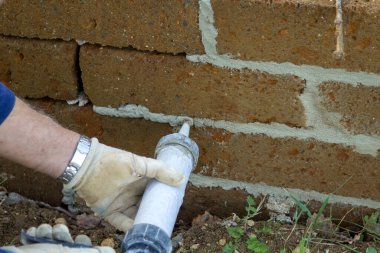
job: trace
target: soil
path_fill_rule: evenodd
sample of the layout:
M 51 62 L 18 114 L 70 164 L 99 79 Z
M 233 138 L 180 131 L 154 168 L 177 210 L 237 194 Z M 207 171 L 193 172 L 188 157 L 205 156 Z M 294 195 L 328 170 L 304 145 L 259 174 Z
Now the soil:
M 186 224 L 179 220 L 173 234 L 175 250 L 172 252 L 236 252 L 279 252 L 283 249 L 287 250 L 282 252 L 301 252 L 295 250 L 306 230 L 306 224 L 283 224 L 271 221 L 257 221 L 240 218 L 235 215 L 228 218 L 221 219 L 206 212 L 193 218 L 192 224 Z M 115 229 L 110 225 L 94 216 L 88 208 L 79 202 L 80 215 L 74 215 L 62 207 L 53 207 L 43 202 L 28 200 L 15 193 L 6 193 L 5 189 L 0 190 L 0 245 L 20 245 L 19 235 L 21 230 L 44 223 L 54 224 L 58 222 L 66 222 L 73 236 L 80 234 L 85 234 L 91 238 L 94 245 L 105 245 L 114 247 L 116 252 L 120 252 L 120 245 L 125 233 Z M 331 226 L 337 226 L 331 223 L 326 226 L 317 228 L 312 234 L 309 246 L 311 252 L 365 252 L 369 246 L 380 250 L 380 243 L 373 240 L 359 238 L 358 234 L 342 229 L 335 229 L 333 235 L 327 232 Z M 249 237 L 255 237 L 267 247 L 267 251 L 255 251 L 247 249 L 247 241 Z M 242 235 L 234 239 L 228 231 L 229 227 L 241 227 Z M 235 251 L 226 249 L 227 245 L 233 243 L 237 244 Z

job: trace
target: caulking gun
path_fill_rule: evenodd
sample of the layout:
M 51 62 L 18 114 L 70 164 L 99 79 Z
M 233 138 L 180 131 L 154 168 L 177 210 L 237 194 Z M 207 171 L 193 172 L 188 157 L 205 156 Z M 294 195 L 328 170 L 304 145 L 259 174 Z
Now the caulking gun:
M 162 137 L 156 146 L 155 155 L 157 159 L 162 161 L 174 168 L 181 171 L 184 175 L 185 179 L 183 184 L 177 187 L 170 186 L 162 183 L 156 180 L 151 180 L 146 187 L 143 197 L 132 228 L 126 234 L 122 244 L 122 252 L 135 253 L 167 253 L 172 251 L 171 239 L 170 239 L 180 207 L 182 204 L 186 186 L 191 172 L 195 168 L 199 155 L 199 150 L 197 144 L 189 138 L 191 120 L 185 120 L 179 132 Z

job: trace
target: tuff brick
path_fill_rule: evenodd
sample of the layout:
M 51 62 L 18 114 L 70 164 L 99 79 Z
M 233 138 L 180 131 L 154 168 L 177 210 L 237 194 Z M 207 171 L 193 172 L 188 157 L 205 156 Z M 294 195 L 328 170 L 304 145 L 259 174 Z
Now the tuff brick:
M 196 215 L 202 214 L 206 211 L 223 218 L 226 217 L 230 217 L 232 213 L 234 213 L 241 217 L 246 216 L 246 199 L 248 195 L 245 191 L 238 189 L 225 190 L 220 187 L 196 187 L 190 183 L 189 183 L 187 187 L 183 205 L 180 210 L 178 219 L 187 222 L 191 222 Z M 352 223 L 361 224 L 363 217 L 376 211 L 376 210 L 364 207 L 353 206 L 348 204 L 332 204 L 328 203 L 323 214 L 327 217 L 333 217 L 337 220 L 342 220 L 341 224 L 343 227 L 352 225 Z M 311 200 L 307 204 L 308 209 L 313 213 L 317 213 L 321 207 L 321 202 Z M 265 207 L 256 218 L 260 220 L 267 220 L 269 217 L 268 210 Z M 257 204 L 261 202 L 264 196 L 260 196 L 254 199 Z M 292 208 L 289 213 L 289 216 L 292 217 L 296 209 Z M 304 215 L 301 219 L 307 219 Z M 265 200 L 263 206 L 267 203 Z M 266 196 L 266 200 L 268 200 L 268 196 Z M 344 221 L 349 221 L 348 223 Z
M 351 70 L 373 72 L 380 72 L 380 22 L 380 3 L 376 1 L 343 1 L 344 47 L 346 55 L 344 60 L 336 60 L 331 53 L 336 49 L 335 26 L 335 1 L 324 0 L 320 1 L 308 0 L 280 0 L 272 1 L 262 0 L 218 1 L 214 0 L 212 4 L 215 15 L 215 25 L 218 31 L 217 44 L 217 49 L 220 54 L 228 53 L 236 57 L 246 60 L 289 62 L 297 64 L 305 64 L 318 65 L 326 67 L 343 68 Z
M 39 98 L 47 96 L 52 98 L 66 100 L 76 98 L 78 86 L 76 63 L 77 55 L 77 47 L 76 43 L 71 42 L 24 39 L 0 36 L 0 80 L 16 92 L 17 95 L 32 98 Z
M 43 201 L 52 205 L 56 206 L 60 206 L 62 196 L 61 192 L 62 188 L 62 183 L 54 180 L 48 176 L 31 170 L 6 160 L 0 157 L 0 180 L 6 180 L 1 184 L 10 192 L 16 192 L 26 197 L 36 200 Z
M 293 75 L 273 75 L 262 72 L 253 72 L 246 69 L 240 71 L 220 68 L 208 64 L 188 62 L 184 56 L 178 56 L 140 52 L 132 50 L 125 50 L 110 48 L 101 48 L 94 46 L 83 46 L 80 52 L 80 63 L 85 92 L 93 103 L 99 106 L 110 106 L 117 107 L 126 103 L 143 105 L 149 108 L 152 112 L 206 118 L 244 122 L 279 122 L 298 127 L 305 126 L 304 109 L 299 99 L 305 85 L 304 81 Z
M 321 84 L 320 91 L 323 96 L 322 104 L 325 106 L 328 111 L 339 113 L 342 117 L 340 121 L 343 126 L 350 131 L 355 134 L 380 135 L 380 87 L 372 87 L 360 85 L 354 86 L 345 83 L 328 82 Z
M 253 183 L 262 182 L 272 186 L 297 188 L 327 193 L 334 193 L 339 195 L 380 200 L 380 184 L 378 178 L 380 174 L 380 155 L 375 157 L 354 152 L 351 148 L 336 144 L 330 144 L 311 139 L 306 141 L 289 138 L 273 138 L 263 135 L 233 134 L 220 129 L 205 128 L 193 131 L 192 137 L 200 146 L 200 159 L 196 172 L 204 175 Z
M 0 34 L 35 38 L 50 39 L 60 38 L 66 40 L 76 39 L 98 44 L 119 47 L 126 47 L 131 46 L 138 49 L 174 53 L 191 53 L 199 54 L 204 52 L 200 37 L 200 31 L 198 27 L 198 1 L 182 0 L 167 1 L 163 0 L 123 1 L 125 0 L 107 1 L 96 0 L 92 1 L 43 1 L 35 0 L 29 1 L 14 0 L 6 1 L 0 11 Z

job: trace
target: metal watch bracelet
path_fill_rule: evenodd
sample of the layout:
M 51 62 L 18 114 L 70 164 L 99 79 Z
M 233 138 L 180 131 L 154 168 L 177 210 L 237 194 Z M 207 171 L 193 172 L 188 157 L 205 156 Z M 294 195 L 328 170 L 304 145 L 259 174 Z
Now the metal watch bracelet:
M 67 184 L 70 182 L 79 170 L 83 164 L 86 157 L 89 152 L 91 144 L 91 140 L 87 137 L 82 135 L 79 140 L 74 153 L 68 165 L 61 176 L 57 178 L 62 182 L 62 183 Z

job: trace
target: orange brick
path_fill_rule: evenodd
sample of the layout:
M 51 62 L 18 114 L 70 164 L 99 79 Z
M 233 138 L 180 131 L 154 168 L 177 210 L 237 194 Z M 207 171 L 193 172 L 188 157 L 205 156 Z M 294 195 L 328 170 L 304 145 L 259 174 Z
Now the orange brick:
M 319 192 L 330 193 L 334 192 L 339 195 L 380 200 L 380 184 L 378 178 L 380 174 L 380 154 L 376 157 L 360 154 L 347 147 L 337 144 L 330 144 L 311 139 L 306 141 L 288 138 L 273 138 L 262 135 L 232 134 L 223 130 L 204 128 L 192 132 L 192 136 L 200 147 L 200 161 L 195 172 L 209 176 L 253 183 L 261 182 L 272 186 L 296 188 L 307 190 L 314 190 Z
M 198 188 L 189 183 L 187 188 L 183 205 L 180 210 L 178 219 L 189 223 L 198 215 L 202 214 L 206 211 L 213 215 L 216 215 L 223 218 L 226 217 L 230 217 L 233 213 L 238 215 L 239 217 L 243 217 L 247 214 L 245 209 L 246 205 L 246 199 L 248 195 L 245 191 L 238 189 L 225 190 L 219 187 L 206 187 Z M 325 217 L 333 217 L 337 220 L 342 220 L 342 227 L 349 226 L 354 223 L 347 224 L 343 220 L 356 223 L 357 224 L 361 224 L 363 217 L 376 211 L 377 210 L 364 207 L 353 206 L 348 204 L 332 204 L 328 203 L 324 211 Z M 321 202 L 311 200 L 306 204 L 311 213 L 316 213 L 321 209 Z M 263 208 L 258 216 L 254 217 L 260 220 L 265 220 L 269 219 L 268 211 L 265 207 L 266 200 L 263 203 Z M 263 195 L 255 199 L 256 204 L 261 202 Z M 293 216 L 295 210 L 290 210 L 289 217 Z M 268 201 L 268 195 L 266 199 Z
M 217 47 L 219 54 L 229 53 L 236 57 L 247 60 L 285 62 L 291 62 L 297 64 L 319 65 L 324 67 L 345 68 L 351 70 L 373 72 L 380 72 L 380 43 L 378 39 L 380 35 L 380 5 L 378 1 L 347 1 L 343 3 L 344 45 L 346 56 L 344 60 L 335 60 L 332 53 L 336 48 L 335 27 L 335 1 L 324 0 L 320 1 L 304 0 L 278 0 L 274 1 L 258 0 L 241 0 L 237 1 L 211 1 L 215 14 L 215 25 L 218 30 Z
M 324 99 L 323 104 L 328 111 L 340 113 L 342 116 L 341 121 L 342 125 L 354 134 L 380 135 L 380 87 L 371 87 L 360 85 L 355 87 L 349 84 L 330 82 L 325 82 L 320 87 L 320 91 Z
M 172 1 L 160 0 L 126 1 L 122 0 L 110 1 L 97 0 L 93 1 L 44 1 L 34 0 L 28 1 L 13 0 L 5 2 L 0 11 L 0 34 L 35 38 L 50 39 L 60 38 L 66 40 L 76 39 L 83 40 L 93 43 L 118 47 L 126 47 L 131 46 L 137 49 L 175 53 L 186 53 L 199 54 L 204 52 L 200 37 L 200 31 L 198 27 L 198 1 L 178 0 Z
M 0 80 L 12 89 L 18 96 L 33 98 L 49 97 L 64 100 L 73 99 L 77 97 L 78 82 L 77 77 L 77 66 L 76 62 L 77 56 L 77 47 L 76 43 L 70 42 L 27 39 L 4 37 L 0 36 Z
M 91 46 L 81 47 L 80 62 L 85 92 L 95 105 L 117 107 L 126 103 L 143 105 L 149 108 L 152 112 L 206 118 L 244 122 L 279 122 L 294 126 L 304 126 L 304 109 L 300 101 L 299 96 L 305 85 L 304 81 L 297 77 L 289 75 L 274 75 L 246 70 L 232 70 L 219 68 L 208 64 L 188 62 L 184 56 L 177 56 L 146 53 L 130 50 L 124 50 Z

